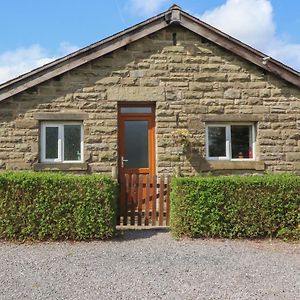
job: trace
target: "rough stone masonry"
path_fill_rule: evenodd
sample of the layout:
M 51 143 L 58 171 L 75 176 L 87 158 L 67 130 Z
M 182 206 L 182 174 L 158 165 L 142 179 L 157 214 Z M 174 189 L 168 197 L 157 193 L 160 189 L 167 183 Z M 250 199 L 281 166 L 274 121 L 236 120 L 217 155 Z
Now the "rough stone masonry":
M 113 52 L 18 94 L 0 103 L 0 169 L 6 170 L 32 169 L 39 160 L 39 122 L 38 113 L 57 112 L 64 113 L 85 112 L 84 125 L 84 153 L 87 169 L 83 168 L 84 172 L 111 173 L 111 168 L 118 165 L 118 140 L 117 107 L 120 102 L 142 101 L 155 103 L 157 174 L 173 174 L 180 168 L 182 175 L 194 175 L 208 170 L 227 173 L 238 172 L 288 171 L 296 173 L 300 171 L 300 89 L 272 75 L 253 64 L 213 44 L 193 33 L 180 27 L 173 26 L 150 35 Z M 255 122 L 257 131 L 256 162 L 216 162 L 208 163 L 205 159 L 205 121 L 235 121 Z M 191 136 L 191 144 L 187 152 L 181 153 L 174 144 L 172 133 L 177 128 L 187 128 Z M 173 33 L 176 33 L 177 44 L 173 45 Z

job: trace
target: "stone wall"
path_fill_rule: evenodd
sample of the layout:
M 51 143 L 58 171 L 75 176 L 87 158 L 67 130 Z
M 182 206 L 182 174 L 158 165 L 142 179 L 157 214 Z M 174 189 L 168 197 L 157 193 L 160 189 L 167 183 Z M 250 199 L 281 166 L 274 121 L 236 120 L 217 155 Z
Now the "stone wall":
M 117 107 L 119 102 L 134 101 L 156 102 L 156 137 L 157 169 L 158 173 L 174 174 L 180 167 L 182 174 L 191 175 L 200 173 L 204 170 L 220 170 L 227 173 L 244 170 L 263 171 L 290 171 L 297 172 L 300 168 L 300 90 L 288 83 L 265 72 L 256 66 L 186 30 L 176 27 L 170 27 L 131 44 L 110 54 L 95 60 L 17 95 L 0 103 L 0 166 L 1 170 L 22 169 L 32 169 L 39 159 L 39 121 L 35 119 L 36 112 L 69 112 L 78 111 L 88 113 L 88 118 L 84 120 L 84 140 L 85 158 L 90 172 L 110 173 L 112 168 L 117 165 L 118 150 L 117 127 Z M 237 116 L 242 121 L 252 120 L 256 123 L 257 137 L 257 156 L 258 164 L 231 162 L 208 164 L 205 159 L 205 120 L 236 120 Z M 182 155 L 174 144 L 172 133 L 176 128 L 186 128 L 190 131 L 192 144 Z M 173 32 L 177 32 L 177 45 L 173 45 Z

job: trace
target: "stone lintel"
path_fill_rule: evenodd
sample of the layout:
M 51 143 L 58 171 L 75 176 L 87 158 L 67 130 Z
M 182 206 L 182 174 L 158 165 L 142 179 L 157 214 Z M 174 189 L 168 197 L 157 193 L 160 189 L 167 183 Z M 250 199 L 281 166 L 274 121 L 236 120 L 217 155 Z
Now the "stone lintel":
M 262 121 L 263 119 L 263 115 L 253 114 L 246 114 L 232 115 L 228 115 L 220 114 L 222 115 L 216 114 L 206 114 L 208 115 L 203 115 L 200 117 L 201 121 L 206 122 L 255 122 Z
M 44 120 L 53 121 L 51 120 L 58 121 L 71 121 L 84 120 L 88 119 L 88 113 L 82 112 L 76 112 L 78 111 L 73 112 L 69 111 L 70 112 L 43 112 L 35 113 L 34 118 L 37 120 Z
M 37 163 L 33 165 L 34 170 L 37 171 L 86 171 L 88 166 L 87 163 Z
M 114 87 L 111 87 L 107 89 L 107 98 L 112 101 L 112 100 L 117 101 L 150 101 L 148 102 L 155 101 L 164 101 L 165 99 L 165 95 L 164 88 L 160 87 L 127 87 L 118 86 Z
M 249 170 L 264 171 L 265 169 L 265 163 L 261 161 L 210 161 L 206 160 L 201 163 L 201 170 L 203 171 L 224 170 Z

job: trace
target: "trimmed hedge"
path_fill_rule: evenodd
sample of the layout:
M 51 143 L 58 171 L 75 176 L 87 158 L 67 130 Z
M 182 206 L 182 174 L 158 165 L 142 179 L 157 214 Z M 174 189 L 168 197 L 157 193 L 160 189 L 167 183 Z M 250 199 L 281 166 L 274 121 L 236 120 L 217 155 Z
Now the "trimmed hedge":
M 230 176 L 210 177 L 176 178 L 172 179 L 171 206 L 171 230 L 175 236 L 236 238 L 241 237 L 247 238 L 280 237 L 285 238 L 300 239 L 300 177 L 289 175 L 268 175 L 264 176 Z
M 109 237 L 113 235 L 115 228 L 115 205 L 117 190 L 117 185 L 115 181 L 109 177 L 92 175 L 78 176 L 74 175 L 66 175 L 55 173 L 49 173 L 14 172 L 10 173 L 0 173 L 0 239 L 15 240 L 22 240 L 26 239 L 33 240 L 59 240 L 63 239 L 82 240 L 99 238 L 101 239 Z

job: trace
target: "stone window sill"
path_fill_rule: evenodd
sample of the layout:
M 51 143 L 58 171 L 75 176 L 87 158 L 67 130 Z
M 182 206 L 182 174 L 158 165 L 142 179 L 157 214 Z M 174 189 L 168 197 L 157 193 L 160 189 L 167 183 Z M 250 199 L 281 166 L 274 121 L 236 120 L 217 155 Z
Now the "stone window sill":
M 86 171 L 88 167 L 87 163 L 37 163 L 33 166 L 35 171 Z
M 203 171 L 224 170 L 249 170 L 264 171 L 265 169 L 265 163 L 261 161 L 213 161 L 205 160 L 201 165 L 201 170 Z

